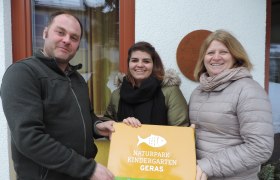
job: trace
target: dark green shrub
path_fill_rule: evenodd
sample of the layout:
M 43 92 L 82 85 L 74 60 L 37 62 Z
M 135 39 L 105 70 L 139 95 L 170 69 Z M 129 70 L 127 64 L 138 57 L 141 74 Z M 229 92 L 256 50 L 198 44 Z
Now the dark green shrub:
M 275 162 L 270 162 L 266 164 L 263 165 L 261 169 L 261 170 L 258 175 L 259 175 L 260 180 L 280 180 L 280 160 L 279 160 Z

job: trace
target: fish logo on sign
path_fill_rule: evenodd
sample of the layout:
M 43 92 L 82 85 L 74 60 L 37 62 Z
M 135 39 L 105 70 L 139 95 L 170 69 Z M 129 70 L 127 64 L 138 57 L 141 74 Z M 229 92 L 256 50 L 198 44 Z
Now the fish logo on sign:
M 151 134 L 150 136 L 146 138 L 140 138 L 142 137 L 138 136 L 138 142 L 137 146 L 138 146 L 142 143 L 144 143 L 150 146 L 151 147 L 161 147 L 167 143 L 167 142 L 163 137 Z

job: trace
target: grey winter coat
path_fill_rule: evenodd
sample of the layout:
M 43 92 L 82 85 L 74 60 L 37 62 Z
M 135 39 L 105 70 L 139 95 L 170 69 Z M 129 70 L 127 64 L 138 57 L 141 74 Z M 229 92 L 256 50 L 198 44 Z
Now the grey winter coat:
M 188 126 L 189 124 L 188 111 L 188 106 L 186 101 L 179 87 L 181 83 L 180 79 L 174 70 L 167 70 L 164 79 L 162 83 L 162 91 L 165 98 L 165 104 L 168 110 L 167 113 L 168 121 L 168 125 L 181 126 Z M 119 88 L 112 92 L 110 101 L 104 116 L 109 118 L 115 120 L 117 119 L 117 115 L 120 96 L 120 88 Z M 119 76 L 118 79 L 117 86 L 119 87 L 122 81 L 123 76 Z
M 190 104 L 190 116 L 191 124 L 196 124 L 196 138 L 197 162 L 201 168 L 208 176 L 208 180 L 220 179 L 233 180 L 258 180 L 257 174 L 261 164 L 268 160 L 272 153 L 273 147 L 273 132 L 271 106 L 267 95 L 263 88 L 255 81 L 252 78 L 248 71 L 244 68 L 237 68 L 225 72 L 219 80 L 209 78 L 204 75 L 201 79 L 201 85 L 196 88 L 191 95 Z

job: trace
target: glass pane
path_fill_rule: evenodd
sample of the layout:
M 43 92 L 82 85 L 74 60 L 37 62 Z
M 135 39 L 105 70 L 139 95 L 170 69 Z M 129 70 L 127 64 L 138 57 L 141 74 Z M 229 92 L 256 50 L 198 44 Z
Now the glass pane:
M 100 115 L 104 113 L 110 97 L 111 91 L 114 87 L 112 82 L 119 68 L 119 0 L 33 0 L 32 9 L 33 7 L 32 14 L 33 20 L 32 27 L 33 33 L 32 37 L 33 47 L 33 51 L 43 47 L 43 40 L 42 36 L 44 28 L 46 25 L 50 14 L 56 11 L 62 10 L 66 10 L 71 12 L 78 16 L 83 24 L 84 30 L 79 50 L 74 58 L 70 62 L 70 64 L 75 65 L 79 63 L 83 63 L 83 67 L 80 72 L 88 83 L 88 86 L 95 113 Z
M 274 127 L 275 133 L 280 133 L 280 108 L 279 110 L 280 104 L 280 44 L 271 44 L 270 49 L 270 70 L 269 95 L 272 105 L 272 110 Z

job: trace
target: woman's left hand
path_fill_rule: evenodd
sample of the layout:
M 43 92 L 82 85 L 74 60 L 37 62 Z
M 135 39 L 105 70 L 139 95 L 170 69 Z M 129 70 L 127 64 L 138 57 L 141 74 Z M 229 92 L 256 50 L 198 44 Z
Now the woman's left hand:
M 123 123 L 125 123 L 127 125 L 131 126 L 136 128 L 141 127 L 142 124 L 141 123 L 139 120 L 133 117 L 129 117 L 125 119 L 124 118 Z

